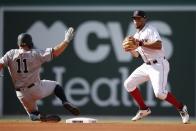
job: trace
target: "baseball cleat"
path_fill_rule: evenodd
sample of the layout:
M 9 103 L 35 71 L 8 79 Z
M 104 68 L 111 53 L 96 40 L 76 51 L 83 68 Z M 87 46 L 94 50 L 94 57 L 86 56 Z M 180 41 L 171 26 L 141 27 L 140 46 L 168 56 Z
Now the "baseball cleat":
M 44 115 L 40 117 L 40 121 L 43 122 L 57 122 L 61 121 L 61 118 L 57 115 Z
M 135 116 L 135 117 L 132 118 L 132 121 L 136 121 L 142 119 L 144 117 L 149 115 L 150 113 L 151 115 L 151 111 L 149 107 L 148 109 L 144 110 L 139 110 Z
M 187 107 L 185 104 L 180 111 L 179 109 L 178 112 L 179 112 L 182 119 L 182 121 L 184 124 L 188 124 L 190 121 L 188 112 Z
M 64 102 L 66 103 L 63 103 L 64 108 L 68 110 L 68 111 L 74 115 L 79 115 L 80 114 L 80 110 L 76 107 L 70 103 L 68 102 Z
M 41 115 L 39 114 L 30 114 L 29 117 L 32 121 L 40 121 L 40 119 Z
M 30 114 L 30 119 L 33 121 L 49 122 L 58 122 L 62 119 L 57 115 L 45 115 L 38 113 L 40 114 Z

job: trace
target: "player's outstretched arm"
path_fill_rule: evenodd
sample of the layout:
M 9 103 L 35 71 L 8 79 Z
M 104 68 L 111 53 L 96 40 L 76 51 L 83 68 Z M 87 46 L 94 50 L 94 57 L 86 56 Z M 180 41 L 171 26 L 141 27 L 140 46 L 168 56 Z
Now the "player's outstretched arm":
M 65 31 L 65 39 L 63 41 L 53 48 L 53 52 L 52 52 L 54 57 L 58 57 L 61 53 L 62 55 L 62 53 L 68 46 L 70 42 L 73 38 L 74 34 L 74 30 L 71 26 L 67 31 L 66 33 Z

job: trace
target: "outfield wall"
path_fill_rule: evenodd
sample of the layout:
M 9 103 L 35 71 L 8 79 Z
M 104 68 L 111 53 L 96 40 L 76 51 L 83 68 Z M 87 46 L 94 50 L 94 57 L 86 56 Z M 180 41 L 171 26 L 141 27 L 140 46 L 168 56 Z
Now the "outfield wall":
M 1 7 L 0 9 L 0 19 L 1 17 L 0 22 L 0 58 L 3 54 L 3 12 Z M 0 77 L 0 116 L 4 115 L 3 114 L 3 77 Z M 3 74 L 3 71 L 0 71 L 0 74 Z
M 106 0 L 98 0 L 100 1 L 94 0 L 59 0 L 39 0 L 5 0 L 1 0 L 0 3 L 0 5 L 4 5 L 2 6 L 9 5 L 44 5 L 42 6 L 50 5 L 54 6 L 55 5 L 87 5 L 85 6 L 94 5 L 191 5 L 196 4 L 196 1 L 194 0 L 166 0 L 162 1 L 152 0 Z
M 1 7 L 1 26 L 0 30 L 2 39 L 1 48 L 4 53 L 13 48 L 17 48 L 16 40 L 19 33 L 23 32 L 27 32 L 31 34 L 36 47 L 39 48 L 53 47 L 64 38 L 64 32 L 69 26 L 73 26 L 76 30 L 76 34 L 71 46 L 60 57 L 42 67 L 41 78 L 56 80 L 62 85 L 69 101 L 80 107 L 83 115 L 100 115 L 123 116 L 133 114 L 137 111 L 137 107 L 123 87 L 123 82 L 135 68 L 141 64 L 142 60 L 136 60 L 122 50 L 121 43 L 124 37 L 128 34 L 132 34 L 135 30 L 130 17 L 133 10 L 138 9 L 143 9 L 148 12 L 149 19 L 148 22 L 157 28 L 162 38 L 166 52 L 166 56 L 171 64 L 168 84 L 167 87 L 181 100 L 189 107 L 191 116 L 195 116 L 196 107 L 195 74 L 195 60 L 196 10 L 196 6 L 128 6 L 7 6 Z M 25 112 L 16 97 L 10 77 L 7 70 L 4 70 L 4 77 L 2 82 L 0 81 L 1 87 L 3 87 L 2 98 L 0 102 L 0 110 L 2 115 L 15 114 L 24 114 Z M 154 116 L 174 116 L 178 115 L 173 107 L 164 102 L 157 100 L 154 96 L 150 82 L 140 86 L 146 102 L 152 109 Z M 58 99 L 54 97 L 48 97 L 48 98 L 38 102 L 40 110 L 47 112 L 63 114 L 65 113 Z

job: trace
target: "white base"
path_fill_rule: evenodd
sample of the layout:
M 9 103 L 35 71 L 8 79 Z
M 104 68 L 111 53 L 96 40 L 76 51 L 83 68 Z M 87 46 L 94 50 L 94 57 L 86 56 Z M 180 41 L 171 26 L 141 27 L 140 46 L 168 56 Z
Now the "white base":
M 74 118 L 68 119 L 67 118 L 66 123 L 96 123 L 97 121 L 97 119 L 90 118 L 84 117 L 77 117 L 79 118 Z

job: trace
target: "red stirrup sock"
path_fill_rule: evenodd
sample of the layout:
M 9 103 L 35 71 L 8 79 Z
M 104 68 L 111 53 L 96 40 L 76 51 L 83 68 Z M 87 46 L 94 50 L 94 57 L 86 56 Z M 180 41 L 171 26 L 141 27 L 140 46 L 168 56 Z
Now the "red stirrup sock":
M 146 110 L 148 108 L 145 104 L 141 93 L 139 89 L 137 88 L 131 92 L 128 93 L 132 96 L 139 106 L 141 110 Z
M 175 109 L 182 109 L 183 105 L 181 102 L 179 102 L 171 92 L 168 92 L 167 96 L 165 100 L 171 104 L 177 108 Z

